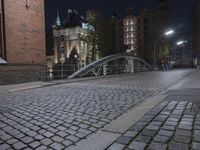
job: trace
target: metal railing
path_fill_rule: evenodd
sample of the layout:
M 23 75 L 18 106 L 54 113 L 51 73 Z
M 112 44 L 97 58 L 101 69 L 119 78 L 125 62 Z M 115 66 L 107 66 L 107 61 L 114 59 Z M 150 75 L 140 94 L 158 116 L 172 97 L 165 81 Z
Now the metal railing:
M 132 56 L 125 54 L 115 54 L 117 55 L 113 55 L 105 57 L 86 66 L 82 68 L 68 77 L 69 78 L 79 78 L 87 76 L 94 76 L 107 75 L 121 73 L 138 72 L 147 71 L 151 71 L 152 69 L 152 67 L 145 61 L 144 60 L 137 57 Z M 103 70 L 107 70 L 107 72 L 106 72 Z M 107 69 L 104 68 L 109 68 Z
M 47 67 L 46 76 L 47 80 L 51 80 L 64 79 L 68 78 L 68 76 L 69 76 L 75 72 L 79 69 L 79 66 L 75 64 L 57 64 L 52 67 L 51 68 Z

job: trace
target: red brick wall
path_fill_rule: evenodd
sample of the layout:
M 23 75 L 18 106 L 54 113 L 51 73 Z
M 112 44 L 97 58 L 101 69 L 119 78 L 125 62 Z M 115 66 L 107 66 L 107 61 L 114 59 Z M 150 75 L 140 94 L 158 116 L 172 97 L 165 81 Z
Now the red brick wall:
M 45 39 L 44 8 L 44 0 L 28 0 L 30 4 L 28 10 L 26 6 L 26 0 L 4 0 L 5 15 L 6 45 L 6 52 L 7 60 L 9 64 L 45 64 L 46 60 L 45 55 Z

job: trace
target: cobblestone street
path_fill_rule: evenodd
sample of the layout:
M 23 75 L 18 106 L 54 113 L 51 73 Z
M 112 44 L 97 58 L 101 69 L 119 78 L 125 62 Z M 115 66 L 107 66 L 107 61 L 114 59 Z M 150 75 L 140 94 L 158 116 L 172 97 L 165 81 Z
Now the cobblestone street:
M 185 86 L 188 84 L 195 84 L 195 77 L 191 83 L 187 82 L 181 89 L 177 90 L 170 90 L 166 93 L 168 96 L 165 100 L 155 107 L 149 112 L 145 115 L 135 124 L 130 128 L 122 135 L 110 146 L 109 146 L 107 150 L 145 150 L 143 149 L 152 150 L 167 150 L 165 149 L 174 150 L 200 150 L 200 115 L 199 111 L 200 105 L 200 88 L 189 88 Z M 196 76 L 196 83 L 199 76 L 199 72 Z
M 146 98 L 164 91 L 170 86 L 178 82 L 182 79 L 194 73 L 194 70 L 176 70 L 167 72 L 157 72 L 141 73 L 129 75 L 124 75 L 77 82 L 47 86 L 39 88 L 15 91 L 16 92 L 5 92 L 0 95 L 0 150 L 23 149 L 29 150 L 30 149 L 38 150 L 53 149 L 65 149 L 92 135 L 118 117 L 126 112 L 131 108 L 142 102 Z M 198 113 L 198 109 L 200 94 L 199 90 L 192 90 L 194 96 L 181 96 L 188 91 L 169 91 L 169 96 L 166 100 L 162 102 L 133 126 L 108 148 L 109 150 L 134 149 L 142 149 L 146 148 L 154 150 L 155 149 L 178 149 L 182 150 L 190 148 L 196 149 L 200 149 L 200 116 Z

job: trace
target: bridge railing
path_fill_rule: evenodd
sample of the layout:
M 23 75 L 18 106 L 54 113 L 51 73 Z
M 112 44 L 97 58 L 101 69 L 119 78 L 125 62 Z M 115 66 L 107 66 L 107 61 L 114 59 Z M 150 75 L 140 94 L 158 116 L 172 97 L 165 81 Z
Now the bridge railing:
M 79 69 L 78 65 L 74 64 L 57 64 L 51 67 L 47 67 L 46 72 L 46 80 L 52 80 L 63 79 L 67 79 L 68 77 L 69 76 L 75 72 Z
M 109 75 L 127 73 L 142 72 L 147 71 L 151 71 L 152 69 L 152 68 L 147 62 L 142 59 L 125 54 L 115 54 L 117 55 L 113 55 L 105 57 L 88 65 L 83 68 L 79 69 L 79 70 L 68 77 L 69 78 L 79 78 L 89 76 L 94 76 Z
M 78 64 L 64 64 L 58 63 L 60 64 L 54 64 L 51 68 L 47 67 L 47 80 L 61 79 L 68 78 L 79 78 L 91 76 L 113 75 L 118 74 L 130 73 L 143 72 L 149 71 L 153 70 L 151 66 L 145 61 L 143 59 L 125 54 L 118 54 L 114 55 L 108 56 L 96 61 L 91 63 L 86 66 L 81 68 Z

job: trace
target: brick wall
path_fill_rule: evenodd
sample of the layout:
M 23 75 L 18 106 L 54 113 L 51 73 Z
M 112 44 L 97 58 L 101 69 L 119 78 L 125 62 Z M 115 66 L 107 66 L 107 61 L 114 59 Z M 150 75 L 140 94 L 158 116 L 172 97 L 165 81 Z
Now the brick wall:
M 35 81 L 42 81 L 46 80 L 46 68 L 44 66 L 36 65 L 17 65 L 11 64 L 13 65 L 0 65 L 0 85 L 12 84 L 28 82 Z
M 44 0 L 4 0 L 4 13 L 6 48 L 6 59 L 9 64 L 0 66 L 0 84 L 18 83 L 41 80 L 45 79 L 45 75 L 46 73 L 45 69 L 46 61 L 45 35 L 44 10 Z
M 4 0 L 5 19 L 6 41 L 6 51 L 7 59 L 8 63 L 13 64 L 45 64 L 45 38 L 44 7 L 44 0 L 28 0 L 29 2 L 28 7 L 26 7 L 26 0 Z

